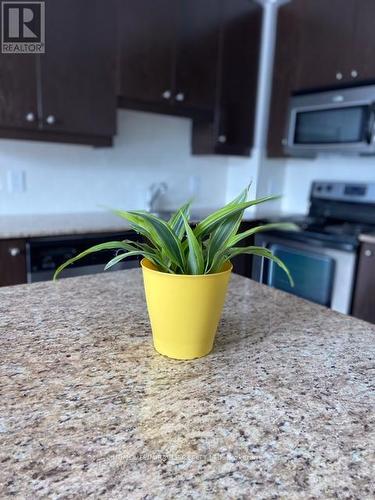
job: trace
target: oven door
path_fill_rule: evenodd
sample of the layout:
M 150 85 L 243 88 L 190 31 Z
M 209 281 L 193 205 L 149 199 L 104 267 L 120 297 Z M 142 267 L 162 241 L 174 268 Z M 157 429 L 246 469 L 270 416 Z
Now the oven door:
M 350 313 L 356 258 L 356 252 L 352 252 L 311 245 L 293 241 L 265 233 L 256 237 L 256 245 L 267 247 L 275 255 L 283 260 L 289 269 L 295 282 L 295 288 L 291 287 L 284 272 L 276 265 L 266 259 L 254 257 L 253 278 L 261 282 L 320 304 L 346 314 Z

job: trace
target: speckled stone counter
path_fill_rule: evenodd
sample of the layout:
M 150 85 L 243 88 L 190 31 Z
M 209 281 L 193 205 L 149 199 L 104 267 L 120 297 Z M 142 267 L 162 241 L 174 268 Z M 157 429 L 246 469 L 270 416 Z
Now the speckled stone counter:
M 0 498 L 43 498 L 66 499 L 94 498 L 123 499 L 247 498 L 256 499 L 374 499 L 374 481 L 375 415 L 374 376 L 375 327 L 268 288 L 241 277 L 233 276 L 214 352 L 205 358 L 189 362 L 172 361 L 153 351 L 139 270 L 131 270 L 103 275 L 62 280 L 56 284 L 47 283 L 0 289 L 1 396 L 0 417 Z
M 103 211 L 102 212 L 62 214 L 20 215 L 0 215 L 0 239 L 44 237 L 96 233 L 107 233 L 120 232 L 131 229 L 127 221 L 109 212 Z M 195 222 L 200 220 L 208 215 L 213 210 L 203 209 L 192 213 L 191 220 Z M 251 220 L 251 217 L 244 217 L 244 220 Z

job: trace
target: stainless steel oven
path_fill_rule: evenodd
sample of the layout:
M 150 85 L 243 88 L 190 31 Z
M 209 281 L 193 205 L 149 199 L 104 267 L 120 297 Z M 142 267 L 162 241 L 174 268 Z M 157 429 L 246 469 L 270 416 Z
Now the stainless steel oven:
M 284 142 L 285 151 L 289 154 L 297 156 L 313 155 L 319 152 L 327 152 L 375 154 L 375 85 L 368 85 L 343 89 L 315 92 L 296 95 L 290 98 L 286 135 Z
M 355 250 L 344 250 L 331 247 L 321 243 L 315 244 L 313 240 L 304 242 L 292 241 L 287 237 L 268 234 L 256 236 L 255 245 L 263 246 L 271 250 L 273 254 L 282 259 L 288 267 L 295 281 L 295 288 L 291 287 L 287 278 L 278 266 L 264 259 L 254 259 L 253 278 L 266 284 L 299 296 L 346 314 L 350 313 L 357 257 Z
M 351 312 L 353 291 L 355 284 L 360 234 L 375 232 L 375 183 L 366 182 L 352 183 L 329 181 L 315 181 L 312 185 L 310 197 L 310 206 L 308 214 L 295 220 L 299 231 L 270 231 L 256 235 L 255 244 L 269 249 L 278 257 L 282 259 L 289 268 L 295 281 L 295 287 L 291 288 L 285 275 L 278 266 L 258 257 L 254 257 L 252 275 L 254 279 L 347 314 Z

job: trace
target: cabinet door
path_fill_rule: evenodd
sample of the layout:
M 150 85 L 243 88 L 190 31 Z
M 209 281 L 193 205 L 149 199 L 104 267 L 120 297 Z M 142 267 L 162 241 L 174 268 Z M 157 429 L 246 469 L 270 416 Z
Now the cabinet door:
M 220 27 L 221 15 L 221 0 L 175 0 L 180 7 L 179 9 L 177 43 L 175 89 L 174 97 L 177 107 L 195 110 L 206 110 L 210 111 L 214 109 L 217 95 L 219 60 Z
M 193 130 L 192 145 L 194 154 L 220 154 L 248 156 L 253 143 L 260 42 L 262 19 L 262 8 L 258 3 L 248 0 L 231 0 L 222 2 L 222 17 L 220 39 L 220 59 L 218 67 L 218 78 L 217 97 L 214 120 L 208 121 L 203 119 L 193 120 Z
M 0 128 L 36 129 L 38 125 L 37 91 L 36 56 L 28 55 L 0 54 Z
M 26 268 L 25 245 L 24 240 L 0 240 L 0 286 L 6 286 L 26 283 Z
M 352 81 L 350 61 L 354 46 L 353 41 L 353 22 L 358 4 L 355 0 L 295 0 L 279 8 L 278 16 L 272 92 L 268 133 L 268 157 L 284 157 L 283 144 L 286 126 L 289 98 L 294 91 L 322 88 L 345 84 Z
M 120 103 L 127 107 L 130 101 L 134 103 L 169 104 L 172 100 L 175 53 L 176 29 L 176 19 L 179 1 L 163 0 L 118 0 L 117 6 L 118 36 L 118 58 L 119 62 L 118 77 L 118 94 L 121 98 Z
M 116 107 L 115 78 L 115 16 L 112 2 L 73 0 L 46 0 L 46 53 L 41 56 L 42 105 L 44 129 L 53 132 L 60 132 L 89 135 L 110 136 L 115 133 Z
M 350 80 L 349 65 L 350 55 L 353 50 L 353 20 L 360 3 L 356 0 L 296 0 L 292 3 L 295 14 L 290 29 L 297 29 L 297 44 L 296 49 L 298 57 L 296 77 L 293 90 L 303 90 L 333 86 Z
M 268 130 L 268 140 L 267 151 L 269 157 L 281 157 L 284 155 L 283 150 L 283 140 L 285 132 L 289 99 L 294 83 L 299 60 L 296 48 L 298 46 L 296 29 L 292 28 L 298 23 L 293 2 L 279 8 L 277 23 L 276 42 L 274 61 L 272 84 L 272 90 L 270 110 Z
M 218 148 L 222 150 L 226 149 L 227 153 L 249 154 L 253 141 L 259 62 L 260 43 L 262 20 L 262 9 L 257 2 L 246 0 L 231 0 L 223 3 L 223 31 L 221 72 L 220 76 L 221 82 L 220 105 L 221 111 L 219 123 Z
M 353 21 L 354 27 L 354 48 L 349 55 L 349 64 L 350 74 L 353 80 L 375 81 L 375 60 L 374 56 L 375 50 L 374 22 L 375 16 L 375 4 L 374 0 L 361 0 L 357 5 Z
M 361 248 L 354 295 L 353 308 L 353 315 L 357 317 L 373 323 L 375 323 L 375 244 L 368 243 L 364 243 Z

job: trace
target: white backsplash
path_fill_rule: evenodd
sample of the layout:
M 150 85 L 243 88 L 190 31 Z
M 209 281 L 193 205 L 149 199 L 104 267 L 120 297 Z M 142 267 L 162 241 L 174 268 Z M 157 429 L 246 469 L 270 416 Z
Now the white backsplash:
M 356 157 L 340 156 L 335 156 L 319 157 L 313 160 L 299 159 L 290 159 L 284 162 L 284 193 L 282 207 L 284 212 L 297 213 L 306 213 L 308 210 L 308 205 L 311 183 L 315 180 L 328 180 L 354 182 L 375 182 L 375 157 Z
M 115 139 L 114 147 L 97 149 L 91 147 L 26 141 L 0 140 L 0 215 L 11 214 L 34 214 L 92 212 L 101 211 L 103 206 L 126 208 L 145 208 L 146 191 L 150 183 L 164 181 L 169 185 L 168 193 L 162 201 L 164 208 L 174 208 L 191 196 L 193 186 L 199 186 L 193 202 L 196 209 L 215 207 L 225 202 L 227 194 L 228 159 L 224 157 L 205 156 L 197 157 L 191 155 L 191 123 L 188 119 L 122 110 L 118 112 L 118 134 Z M 7 186 L 9 172 L 25 174 L 26 191 L 10 193 Z

